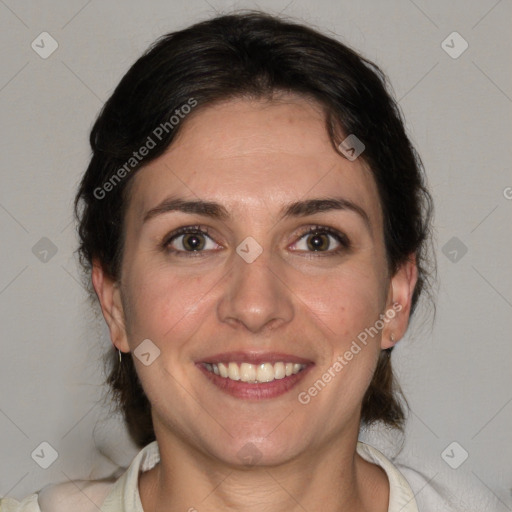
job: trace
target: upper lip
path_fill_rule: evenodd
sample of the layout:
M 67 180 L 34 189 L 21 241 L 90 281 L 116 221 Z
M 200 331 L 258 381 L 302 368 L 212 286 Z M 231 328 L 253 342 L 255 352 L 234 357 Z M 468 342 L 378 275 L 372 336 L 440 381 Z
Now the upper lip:
M 229 352 L 220 353 L 202 358 L 197 362 L 214 364 L 230 362 L 242 363 L 245 362 L 253 364 L 284 362 L 289 362 L 307 365 L 312 363 L 312 361 L 304 358 L 289 354 L 273 352 L 241 351 L 233 351 Z

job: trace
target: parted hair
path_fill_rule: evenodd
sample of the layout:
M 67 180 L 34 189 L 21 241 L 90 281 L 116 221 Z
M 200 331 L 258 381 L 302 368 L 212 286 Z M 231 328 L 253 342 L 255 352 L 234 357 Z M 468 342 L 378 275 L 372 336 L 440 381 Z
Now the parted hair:
M 169 118 L 193 99 L 195 106 L 193 116 L 205 105 L 240 97 L 268 99 L 279 93 L 295 93 L 312 99 L 324 109 L 326 128 L 336 151 L 345 137 L 353 133 L 366 147 L 361 155 L 370 170 L 377 185 L 383 215 L 385 247 L 390 274 L 394 274 L 411 256 L 415 257 L 419 275 L 412 301 L 413 311 L 421 293 L 428 289 L 430 273 L 429 245 L 432 202 L 426 186 L 422 163 L 406 133 L 401 113 L 390 92 L 387 78 L 376 65 L 336 39 L 302 24 L 259 12 L 252 11 L 219 16 L 162 36 L 129 68 L 100 112 L 90 134 L 91 160 L 78 188 L 74 203 L 79 235 L 78 254 L 92 298 L 96 300 L 90 278 L 93 259 L 97 259 L 108 276 L 119 280 L 123 255 L 123 225 L 132 178 L 141 167 L 159 156 L 170 146 L 186 119 L 170 127 Z M 134 440 L 141 447 L 155 439 L 151 416 L 151 406 L 142 388 L 131 356 L 124 356 L 120 364 L 113 349 L 107 354 L 108 382 Z M 366 426 L 378 421 L 399 429 L 404 426 L 406 402 L 394 377 L 390 355 L 391 349 L 382 350 L 374 375 L 361 405 L 361 423 Z M 149 136 L 154 146 L 140 162 L 125 166 L 135 151 L 146 143 Z M 155 136 L 155 126 L 167 126 Z

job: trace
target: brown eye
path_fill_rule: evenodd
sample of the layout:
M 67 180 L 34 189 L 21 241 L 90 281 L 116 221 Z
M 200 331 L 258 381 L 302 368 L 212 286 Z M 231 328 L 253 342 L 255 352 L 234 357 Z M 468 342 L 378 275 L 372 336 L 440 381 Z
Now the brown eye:
M 329 227 L 316 226 L 306 232 L 300 237 L 299 241 L 294 244 L 294 250 L 302 251 L 308 253 L 314 252 L 319 253 L 326 253 L 326 255 L 334 255 L 350 248 L 350 244 L 348 238 L 343 234 Z
M 183 256 L 191 255 L 192 256 L 199 255 L 219 248 L 218 244 L 216 244 L 208 234 L 208 231 L 198 226 L 186 226 L 176 230 L 167 237 L 162 244 L 165 250 L 176 255 Z
M 330 244 L 329 236 L 325 234 L 311 234 L 313 235 L 308 235 L 307 240 L 307 247 L 313 251 L 325 251 L 329 248 Z
M 203 249 L 205 245 L 204 237 L 200 234 L 186 234 L 182 235 L 183 239 L 182 244 L 185 250 L 189 251 L 194 251 Z

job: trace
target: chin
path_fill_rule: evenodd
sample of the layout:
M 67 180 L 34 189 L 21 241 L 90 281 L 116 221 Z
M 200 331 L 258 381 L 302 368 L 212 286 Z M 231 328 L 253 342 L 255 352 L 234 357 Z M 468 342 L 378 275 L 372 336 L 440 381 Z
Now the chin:
M 276 435 L 274 439 L 264 438 L 260 436 L 248 435 L 247 434 L 230 440 L 228 450 L 226 453 L 226 444 L 216 446 L 212 452 L 217 455 L 218 461 L 223 461 L 226 465 L 239 467 L 245 467 L 249 468 L 254 467 L 276 466 L 284 464 L 292 460 L 299 454 L 301 439 L 297 439 L 295 445 L 289 435 Z

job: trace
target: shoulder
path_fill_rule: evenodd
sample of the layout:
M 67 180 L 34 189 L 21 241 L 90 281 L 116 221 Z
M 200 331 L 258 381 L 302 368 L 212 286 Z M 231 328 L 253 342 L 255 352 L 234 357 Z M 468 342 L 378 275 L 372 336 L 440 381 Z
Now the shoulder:
M 64 483 L 47 485 L 38 492 L 31 495 L 20 501 L 10 498 L 0 498 L 0 512 L 98 512 L 102 510 L 118 510 L 120 503 L 127 499 L 132 500 L 137 493 L 138 472 L 150 470 L 159 460 L 158 444 L 154 441 L 139 451 L 128 468 L 120 467 L 110 478 L 102 480 L 77 480 Z
M 405 465 L 397 464 L 398 469 L 408 481 L 415 494 L 419 510 L 450 512 L 474 512 L 475 510 L 496 511 L 502 508 L 496 495 L 470 475 L 462 473 L 456 474 L 441 470 L 429 471 L 430 477 L 423 472 Z
M 114 480 L 105 480 L 103 481 L 73 481 L 65 483 L 48 485 L 38 492 L 30 495 L 20 501 L 10 498 L 4 498 L 0 499 L 0 512 L 98 512 L 103 502 L 114 484 Z
M 41 512 L 69 512 L 71 509 L 74 512 L 97 512 L 100 507 L 112 488 L 115 482 L 114 480 L 103 480 L 99 481 L 74 481 L 46 486 L 40 491 L 38 500 Z
M 472 508 L 467 506 L 463 497 L 467 495 L 467 489 L 461 494 L 462 488 L 440 471 L 421 471 L 398 461 L 392 457 L 388 459 L 385 455 L 373 446 L 358 442 L 358 451 L 361 455 L 366 454 L 369 460 L 383 467 L 387 474 L 391 489 L 390 499 L 393 506 L 389 510 L 404 510 L 404 506 L 413 501 L 417 508 L 411 506 L 411 510 L 434 512 L 475 512 Z M 484 505 L 484 500 L 470 500 L 470 503 L 480 503 Z M 493 510 L 495 509 L 483 506 L 480 510 Z
M 6 498 L 0 499 L 0 512 L 98 512 L 103 502 L 112 488 L 115 482 L 112 480 L 104 480 L 100 481 L 72 481 L 65 483 L 48 485 L 37 493 L 32 494 L 20 501 L 10 498 Z
M 420 510 L 441 510 L 444 512 L 454 512 L 457 510 L 454 506 L 453 500 L 455 496 L 447 487 L 440 485 L 435 478 L 429 478 L 421 472 L 404 464 L 396 463 L 396 468 L 406 479 L 414 493 Z
M 369 445 L 374 446 L 392 462 L 396 469 L 405 479 L 413 492 L 419 511 L 434 512 L 466 512 L 485 511 L 494 512 L 503 509 L 503 502 L 493 490 L 482 482 L 470 468 L 465 466 L 455 470 L 448 466 L 436 450 L 428 450 L 414 442 L 405 440 L 403 433 L 397 433 L 393 430 L 377 425 L 370 429 L 363 431 L 361 436 Z
M 0 512 L 41 512 L 38 502 L 38 494 L 33 494 L 20 501 L 10 498 L 0 498 Z

